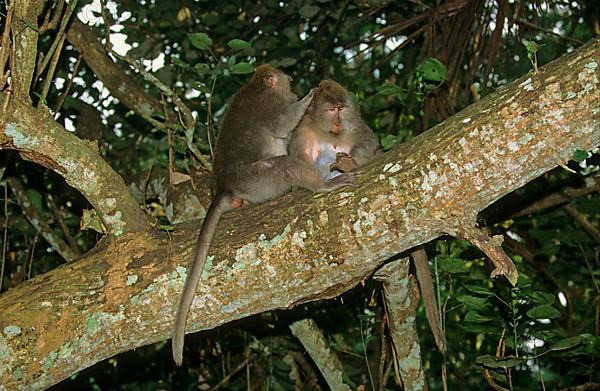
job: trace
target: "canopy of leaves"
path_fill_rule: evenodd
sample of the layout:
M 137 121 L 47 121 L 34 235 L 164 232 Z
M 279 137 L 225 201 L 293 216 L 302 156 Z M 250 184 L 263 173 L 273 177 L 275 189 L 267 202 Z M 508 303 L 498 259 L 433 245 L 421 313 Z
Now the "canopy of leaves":
M 297 95 L 304 95 L 322 79 L 335 79 L 354 93 L 366 121 L 379 136 L 384 150 L 412 138 L 500 86 L 575 48 L 598 33 L 600 9 L 597 1 L 475 0 L 435 1 L 341 1 L 319 0 L 209 1 L 75 1 L 75 17 L 87 25 L 131 81 L 160 103 L 145 116 L 115 98 L 115 86 L 103 83 L 81 57 L 82 48 L 66 41 L 53 71 L 40 72 L 31 92 L 35 104 L 47 105 L 66 128 L 97 144 L 104 159 L 123 176 L 138 200 L 166 229 L 179 220 L 175 212 L 166 208 L 169 175 L 209 168 L 211 150 L 229 98 L 248 78 L 258 64 L 271 63 L 293 76 Z M 430 389 L 475 389 L 481 389 L 484 371 L 505 388 L 522 390 L 555 389 L 600 381 L 599 359 L 600 197 L 585 187 L 598 180 L 599 153 L 578 150 L 566 170 L 557 170 L 510 195 L 483 213 L 480 222 L 495 234 L 502 234 L 521 275 L 517 288 L 489 278 L 489 266 L 481 253 L 461 240 L 440 240 L 427 247 L 443 313 L 449 351 L 445 357 L 437 353 L 422 310 L 418 311 L 423 357 Z M 185 369 L 172 369 L 169 346 L 161 344 L 128 353 L 99 364 L 61 384 L 57 389 L 207 389 L 222 382 L 229 389 L 243 389 L 250 383 L 261 389 L 287 390 L 296 387 L 326 388 L 311 362 L 293 354 L 303 350 L 286 327 L 291 321 L 311 314 L 340 356 L 348 383 L 355 388 L 401 389 L 390 367 L 392 360 L 380 285 L 370 282 L 336 301 L 302 307 L 290 312 L 266 314 L 189 338 Z M 20 159 L 15 153 L 1 151 L 4 175 L 23 181 L 30 203 L 77 254 L 93 248 L 103 227 L 84 198 L 53 173 Z M 65 262 L 63 258 L 24 218 L 12 186 L 3 181 L 3 242 L 1 291 Z M 28 20 L 31 29 L 63 11 L 63 1 L 49 1 L 36 24 Z M 57 29 L 40 32 L 38 52 L 48 54 L 56 37 Z M 191 126 L 175 101 L 178 96 L 196 120 Z M 545 202 L 551 194 L 563 195 L 560 202 Z M 53 82 L 45 93 L 42 87 L 48 77 Z M 241 362 L 249 365 L 247 370 L 235 371 Z M 140 64 L 145 73 L 135 70 L 131 63 Z M 7 4 L 2 3 L 0 10 L 6 16 Z

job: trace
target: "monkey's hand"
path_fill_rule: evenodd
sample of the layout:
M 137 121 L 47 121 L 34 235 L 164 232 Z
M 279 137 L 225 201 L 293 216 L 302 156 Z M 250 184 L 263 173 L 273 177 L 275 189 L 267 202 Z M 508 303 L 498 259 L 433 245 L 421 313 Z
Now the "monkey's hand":
M 324 188 L 318 191 L 329 191 L 333 190 L 350 185 L 359 174 L 358 172 L 352 172 L 348 173 L 344 173 L 324 182 Z
M 358 166 L 352 157 L 346 153 L 342 152 L 338 152 L 336 155 L 336 162 L 330 166 L 330 171 L 334 171 L 336 170 L 345 173 L 351 171 Z

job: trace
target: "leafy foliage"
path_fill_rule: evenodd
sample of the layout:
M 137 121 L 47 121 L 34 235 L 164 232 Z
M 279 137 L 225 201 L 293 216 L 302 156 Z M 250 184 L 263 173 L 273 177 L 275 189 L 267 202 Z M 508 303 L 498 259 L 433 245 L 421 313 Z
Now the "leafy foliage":
M 299 96 L 325 78 L 335 79 L 355 93 L 367 122 L 376 131 L 385 150 L 412 138 L 501 85 L 540 66 L 591 37 L 599 10 L 596 1 L 564 2 L 509 1 L 420 2 L 300 0 L 292 1 L 127 1 L 105 1 L 107 20 L 90 2 L 78 2 L 78 17 L 91 24 L 99 40 L 107 45 L 105 23 L 110 23 L 112 49 L 128 46 L 127 56 L 142 65 L 192 110 L 197 123 L 188 129 L 165 110 L 151 114 L 152 118 L 170 121 L 171 127 L 154 126 L 113 97 L 84 62 L 77 66 L 79 54 L 71 44 L 63 47 L 49 94 L 45 97 L 37 83 L 31 95 L 55 111 L 61 123 L 81 137 L 96 142 L 103 156 L 132 186 L 140 189 L 140 203 L 166 227 L 173 228 L 165 210 L 166 186 L 153 180 L 170 172 L 189 172 L 204 165 L 198 155 L 209 156 L 227 101 L 258 64 L 269 62 L 293 75 Z M 437 353 L 421 307 L 418 312 L 423 357 L 430 389 L 442 389 L 442 367 L 446 368 L 448 389 L 481 389 L 484 371 L 505 388 L 522 390 L 555 389 L 598 381 L 600 291 L 598 287 L 600 260 L 597 239 L 572 216 L 576 212 L 598 232 L 600 199 L 591 193 L 548 207 L 540 207 L 522 216 L 518 212 L 548 194 L 572 187 L 582 188 L 597 173 L 600 162 L 598 151 L 573 151 L 572 173 L 557 169 L 502 200 L 482 214 L 482 222 L 493 234 L 502 234 L 522 276 L 516 288 L 489 278 L 490 266 L 482 254 L 463 241 L 443 239 L 431 244 L 428 250 L 440 298 L 449 348 L 446 358 Z M 118 356 L 74 376 L 55 389 L 208 389 L 232 375 L 223 386 L 229 389 L 246 389 L 248 381 L 257 388 L 288 390 L 301 383 L 305 388 L 324 388 L 320 375 L 286 327 L 292 320 L 311 315 L 322 328 L 341 359 L 348 382 L 355 388 L 387 384 L 386 389 L 400 389 L 393 375 L 383 376 L 392 356 L 386 337 L 386 318 L 379 285 L 370 282 L 334 301 L 309 305 L 284 313 L 270 313 L 193 336 L 187 344 L 185 369 L 172 368 L 169 345 L 163 343 Z M 22 179 L 31 203 L 59 236 L 64 237 L 82 253 L 93 247 L 102 229 L 86 201 L 56 175 L 24 161 L 11 153 L 1 152 L 6 175 Z M 64 262 L 22 216 L 21 209 L 4 182 L 3 291 Z M 116 63 L 165 107 L 171 107 L 174 99 L 119 58 Z M 39 51 L 47 53 L 57 33 L 40 34 Z

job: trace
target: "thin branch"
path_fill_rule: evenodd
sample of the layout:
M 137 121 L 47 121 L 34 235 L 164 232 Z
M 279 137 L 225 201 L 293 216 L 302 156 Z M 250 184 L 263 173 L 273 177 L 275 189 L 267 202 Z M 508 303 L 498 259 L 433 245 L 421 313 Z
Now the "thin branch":
M 580 212 L 573 206 L 567 203 L 563 208 L 572 219 L 580 225 L 582 229 L 590 235 L 596 242 L 600 244 L 600 231 L 594 227 L 590 221 Z
M 54 79 L 54 75 L 58 61 L 60 57 L 66 36 L 63 33 L 60 38 L 56 49 L 53 53 L 51 63 L 50 61 L 50 66 L 46 75 L 40 96 L 40 101 L 43 102 L 45 101 L 49 92 L 51 86 Z
M 10 45 L 10 31 L 14 9 L 14 2 L 10 2 L 7 12 L 4 29 L 2 36 L 0 51 L 0 91 L 3 90 L 8 78 L 8 73 L 4 74 L 4 70 L 6 67 L 7 62 L 10 56 L 10 52 L 12 45 Z
M 58 25 L 62 15 L 64 8 L 65 3 L 64 0 L 58 0 L 58 3 L 53 2 L 51 6 L 46 13 L 43 24 L 39 27 L 40 35 L 50 30 L 55 29 Z
M 71 261 L 79 256 L 78 251 L 74 251 L 64 240 L 55 233 L 49 225 L 44 217 L 39 215 L 37 210 L 29 198 L 23 185 L 16 177 L 9 177 L 6 180 L 12 191 L 24 214 L 30 223 L 36 230 L 66 261 Z
M 0 291 L 2 291 L 3 280 L 6 262 L 6 256 L 8 248 L 8 231 L 9 225 L 8 202 L 8 195 L 7 184 L 5 180 L 3 184 L 4 192 L 4 210 L 3 208 L 4 216 L 4 222 L 5 226 L 3 232 L 2 258 L 2 263 L 0 269 Z
M 350 390 L 350 388 L 343 380 L 343 368 L 339 359 L 328 343 L 322 332 L 312 319 L 305 319 L 294 322 L 289 326 L 294 336 L 300 341 L 319 369 L 331 390 Z
M 68 23 L 76 7 L 78 0 L 73 0 L 69 2 L 68 7 L 61 20 L 60 26 L 56 36 L 50 48 L 46 54 L 40 58 L 35 76 L 36 81 L 45 70 L 54 55 L 55 51 L 61 51 L 64 40 L 65 31 Z M 49 78 L 52 78 L 52 75 L 49 75 Z
M 529 27 L 542 32 L 558 37 L 560 39 L 568 41 L 578 46 L 583 44 L 585 42 L 583 42 L 579 40 L 568 36 L 564 36 L 557 33 L 550 29 L 544 28 L 528 21 L 524 19 L 518 19 L 517 22 L 522 25 Z
M 79 53 L 75 65 L 62 94 L 61 95 L 55 107 L 54 112 L 57 116 L 63 105 L 68 95 L 73 83 L 74 78 L 76 77 L 79 71 L 80 66 L 82 57 Z
M 243 369 L 247 367 L 256 357 L 256 354 L 251 354 L 239 364 L 226 376 L 216 385 L 209 390 L 211 391 L 215 391 L 221 388 L 226 386 L 233 377 Z

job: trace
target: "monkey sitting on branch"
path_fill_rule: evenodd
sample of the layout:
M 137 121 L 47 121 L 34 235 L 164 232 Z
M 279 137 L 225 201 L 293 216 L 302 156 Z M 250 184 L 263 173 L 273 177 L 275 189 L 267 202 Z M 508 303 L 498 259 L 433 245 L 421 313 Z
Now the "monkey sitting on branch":
M 315 169 L 323 181 L 337 177 L 369 161 L 376 155 L 381 153 L 377 137 L 361 118 L 360 110 L 344 87 L 334 81 L 328 80 L 322 80 L 315 92 L 313 100 L 306 113 L 293 133 L 290 141 L 289 150 L 290 156 L 298 158 Z
M 334 81 L 323 79 L 315 92 L 312 102 L 291 138 L 289 146 L 289 156 L 297 157 L 314 168 L 322 180 L 334 178 L 357 167 L 366 163 L 380 153 L 378 138 L 361 118 L 360 110 L 346 89 Z M 427 255 L 424 249 L 420 248 L 411 253 L 414 262 L 428 321 L 439 350 L 443 355 L 446 351 L 446 340 L 442 329 L 433 282 L 429 269 Z
M 269 65 L 260 65 L 251 80 L 234 95 L 217 138 L 213 163 L 214 195 L 207 213 L 194 249 L 191 263 L 180 299 L 176 316 L 172 341 L 173 359 L 179 367 L 182 363 L 186 319 L 206 262 L 209 247 L 221 217 L 225 212 L 241 206 L 244 200 L 251 203 L 261 203 L 278 197 L 291 190 L 293 186 L 303 187 L 316 192 L 330 191 L 351 183 L 354 177 L 352 173 L 339 175 L 333 178 L 325 178 L 315 174 L 313 167 L 296 157 L 287 155 L 287 150 L 290 134 L 302 117 L 313 97 L 312 92 L 301 100 L 291 91 L 291 77 Z

